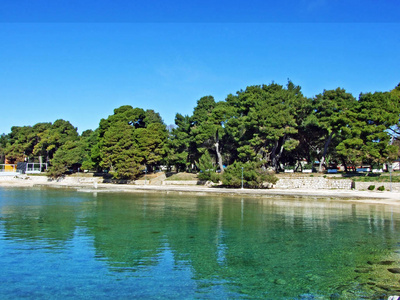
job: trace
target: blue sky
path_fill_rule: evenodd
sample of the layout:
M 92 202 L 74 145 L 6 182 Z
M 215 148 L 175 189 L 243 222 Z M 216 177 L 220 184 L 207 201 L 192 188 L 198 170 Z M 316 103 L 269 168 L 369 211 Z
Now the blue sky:
M 126 104 L 159 112 L 167 125 L 172 124 L 176 113 L 191 114 L 197 102 L 202 96 L 211 95 L 217 100 L 224 100 L 226 96 L 250 85 L 267 84 L 274 81 L 285 86 L 288 78 L 301 87 L 304 94 L 310 98 L 326 89 L 342 87 L 357 97 L 360 92 L 389 91 L 400 82 L 400 5 L 393 1 L 290 1 L 273 5 L 265 1 L 222 1 L 218 2 L 206 1 L 112 1 L 54 1 L 32 0 L 13 1 L 5 0 L 0 15 L 0 100 L 1 110 L 0 133 L 9 133 L 12 126 L 34 125 L 39 122 L 52 122 L 60 118 L 70 121 L 80 131 L 97 128 L 99 121 L 113 113 L 113 109 Z

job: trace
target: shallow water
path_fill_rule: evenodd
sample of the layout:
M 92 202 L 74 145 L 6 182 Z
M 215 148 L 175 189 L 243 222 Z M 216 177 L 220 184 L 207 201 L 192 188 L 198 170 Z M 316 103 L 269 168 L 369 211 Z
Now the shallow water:
M 60 298 L 87 299 L 91 298 L 190 299 L 196 298 L 205 299 L 385 299 L 390 295 L 400 294 L 400 275 L 391 273 L 386 269 L 400 267 L 400 212 L 398 207 L 300 198 L 247 198 L 211 196 L 191 196 L 184 194 L 164 194 L 82 193 L 58 189 L 11 189 L 1 188 L 0 193 L 0 299 L 31 298 L 49 299 Z

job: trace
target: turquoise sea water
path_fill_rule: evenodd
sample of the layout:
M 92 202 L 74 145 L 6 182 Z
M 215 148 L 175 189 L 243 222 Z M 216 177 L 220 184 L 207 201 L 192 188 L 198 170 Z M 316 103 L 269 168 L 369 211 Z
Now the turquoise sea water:
M 192 196 L 185 194 L 160 194 L 86 193 L 57 189 L 11 189 L 1 188 L 0 194 L 0 299 L 30 298 L 35 299 L 283 299 L 386 299 L 391 295 L 400 294 L 400 275 L 391 273 L 386 269 L 400 267 L 400 210 L 395 207 L 371 204 L 357 204 L 341 201 L 275 197 L 267 199 L 211 196 Z

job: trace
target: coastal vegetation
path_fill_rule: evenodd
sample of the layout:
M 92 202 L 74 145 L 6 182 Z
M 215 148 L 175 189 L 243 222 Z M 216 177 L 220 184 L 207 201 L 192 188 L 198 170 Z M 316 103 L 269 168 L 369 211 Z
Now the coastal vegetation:
M 243 182 L 248 187 L 262 187 L 263 182 L 273 183 L 277 178 L 270 174 L 290 169 L 299 170 L 312 166 L 320 171 L 339 164 L 344 166 L 346 172 L 359 165 L 380 165 L 398 159 L 399 147 L 400 84 L 390 91 L 360 94 L 358 99 L 342 88 L 327 90 L 309 99 L 303 95 L 300 87 L 289 81 L 285 87 L 276 83 L 252 86 L 228 95 L 225 100 L 217 101 L 210 95 L 199 99 L 191 115 L 176 114 L 174 125 L 166 126 L 160 114 L 154 111 L 125 105 L 115 109 L 112 115 L 100 120 L 98 128 L 78 133 L 78 129 L 66 120 L 57 120 L 53 123 L 39 123 L 32 126 L 13 126 L 10 133 L 0 135 L 0 162 L 16 163 L 22 161 L 39 159 L 49 163 L 48 176 L 57 177 L 77 169 L 110 173 L 115 179 L 134 179 L 163 167 L 169 170 L 192 172 L 199 172 L 200 180 L 222 181 L 224 185 L 237 186 Z

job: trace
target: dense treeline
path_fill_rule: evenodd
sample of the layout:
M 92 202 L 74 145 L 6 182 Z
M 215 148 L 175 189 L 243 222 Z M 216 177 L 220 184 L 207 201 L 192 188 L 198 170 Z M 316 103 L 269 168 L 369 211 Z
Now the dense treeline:
M 68 121 L 58 120 L 53 123 L 39 123 L 33 126 L 11 127 L 11 133 L 0 136 L 0 153 L 2 161 L 15 162 L 40 158 L 50 163 L 49 176 L 59 176 L 71 169 L 81 168 L 96 171 L 108 170 L 117 178 L 134 179 L 146 169 L 151 171 L 162 165 L 173 167 L 178 171 L 202 170 L 202 176 L 212 180 L 216 170 L 224 174 L 228 184 L 237 185 L 231 175 L 242 168 L 248 170 L 246 181 L 249 186 L 256 186 L 260 179 L 265 179 L 267 170 L 280 171 L 287 167 L 301 168 L 318 160 L 320 172 L 331 164 L 341 164 L 346 168 L 361 164 L 380 164 L 398 158 L 398 150 L 396 138 L 399 133 L 400 97 L 400 84 L 391 91 L 360 94 L 358 99 L 341 88 L 326 90 L 312 98 L 305 97 L 298 86 L 289 81 L 285 87 L 275 83 L 258 86 L 250 86 L 226 97 L 224 101 L 216 102 L 212 95 L 200 98 L 191 116 L 176 114 L 175 125 L 168 130 L 160 115 L 152 110 L 145 110 L 127 105 L 115 109 L 113 115 L 101 120 L 96 131 L 88 130 L 79 135 L 76 128 Z

